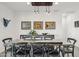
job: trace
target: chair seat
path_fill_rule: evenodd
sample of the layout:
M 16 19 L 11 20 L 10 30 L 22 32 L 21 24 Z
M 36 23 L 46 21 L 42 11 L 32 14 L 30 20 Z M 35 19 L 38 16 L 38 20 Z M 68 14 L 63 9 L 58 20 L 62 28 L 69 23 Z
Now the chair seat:
M 13 44 L 4 44 L 4 46 L 9 47 L 13 46 L 11 45 Z
M 62 48 L 61 48 L 61 51 L 67 53 L 71 53 L 72 51 L 72 49 L 68 49 L 70 48 L 62 50 L 64 49 Z

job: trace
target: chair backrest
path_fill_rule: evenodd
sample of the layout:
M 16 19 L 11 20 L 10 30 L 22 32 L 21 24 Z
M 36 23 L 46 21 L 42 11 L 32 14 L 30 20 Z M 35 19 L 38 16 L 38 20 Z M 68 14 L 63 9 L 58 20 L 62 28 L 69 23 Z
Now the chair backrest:
M 33 54 L 36 53 L 41 54 L 39 53 L 44 53 L 44 44 L 42 43 L 32 43 L 33 53 Z
M 72 38 L 68 38 L 67 41 L 68 42 L 72 43 L 74 46 L 76 42 L 76 40 Z
M 32 43 L 32 48 L 34 49 L 38 48 L 39 49 L 44 47 L 44 45 L 45 44 L 41 43 L 37 42 L 39 43 Z
M 26 44 L 28 43 L 21 42 L 17 42 L 19 43 L 15 43 L 13 46 L 13 53 L 14 51 L 13 55 L 15 56 L 20 55 L 20 56 L 25 55 L 28 53 L 29 53 L 29 52 L 31 48 L 31 47 Z M 27 53 L 26 51 L 27 49 Z
M 50 51 L 54 53 L 55 52 L 58 52 L 59 54 L 60 49 L 60 45 L 61 47 L 63 43 L 61 42 L 53 42 L 51 43 L 50 41 L 49 44 L 48 42 L 46 46 L 48 49 L 48 51 Z M 56 54 L 57 53 L 55 53 L 55 54 Z
M 19 42 L 20 43 L 16 43 L 12 46 L 14 47 L 13 50 L 16 50 L 17 48 L 21 49 L 19 48 L 25 48 L 27 45 L 27 43 Z
M 44 38 L 46 40 L 50 40 L 54 39 L 54 35 L 45 35 Z
M 6 38 L 1 41 L 4 43 L 4 44 L 12 42 L 12 38 Z

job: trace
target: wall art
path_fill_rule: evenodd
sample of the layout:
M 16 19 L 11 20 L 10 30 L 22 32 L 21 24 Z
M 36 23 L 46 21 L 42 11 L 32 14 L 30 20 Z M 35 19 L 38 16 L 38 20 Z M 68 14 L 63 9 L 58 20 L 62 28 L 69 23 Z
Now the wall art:
M 75 21 L 74 23 L 75 27 L 79 27 L 79 21 Z
M 56 22 L 51 21 L 47 21 L 46 23 L 45 21 L 45 29 L 55 29 L 56 27 Z
M 4 27 L 7 27 L 9 23 L 11 20 L 9 20 L 5 18 L 3 18 L 3 23 Z
M 31 28 L 31 21 L 22 21 L 21 24 L 21 29 L 24 30 L 30 30 Z
M 43 22 L 41 21 L 34 21 L 33 28 L 36 29 L 43 29 Z

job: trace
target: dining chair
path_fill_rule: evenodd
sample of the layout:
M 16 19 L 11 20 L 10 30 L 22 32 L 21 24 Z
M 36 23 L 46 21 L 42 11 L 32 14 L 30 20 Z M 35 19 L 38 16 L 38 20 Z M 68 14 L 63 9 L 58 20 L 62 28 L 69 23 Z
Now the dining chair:
M 11 57 L 12 55 L 12 38 L 6 38 L 1 41 L 3 42 L 5 49 L 5 58 L 7 55 L 9 49 L 11 53 Z
M 44 35 L 44 40 L 50 40 L 54 39 L 54 35 Z
M 19 43 L 15 43 L 13 46 L 13 56 L 17 57 L 15 56 L 24 57 L 29 56 L 30 58 L 30 52 L 31 48 L 30 45 L 29 45 L 26 43 L 21 42 Z
M 52 42 L 48 43 L 44 46 L 46 46 L 45 48 L 45 52 L 49 58 L 51 56 L 55 57 L 59 57 L 60 55 L 60 47 L 62 44 L 62 42 L 53 42 L 51 43 Z
M 39 43 L 34 43 L 32 44 L 33 52 L 33 57 L 37 57 L 40 56 L 44 57 L 44 51 L 43 44 Z
M 43 35 L 37 35 L 33 37 L 35 38 L 33 39 L 38 40 L 42 40 L 43 39 Z
M 68 42 L 71 44 L 63 45 L 63 48 L 61 48 L 62 56 L 64 57 L 66 53 L 68 57 L 70 53 L 71 55 L 72 53 L 73 58 L 74 56 L 74 51 L 76 40 L 72 38 L 68 38 L 67 41 Z

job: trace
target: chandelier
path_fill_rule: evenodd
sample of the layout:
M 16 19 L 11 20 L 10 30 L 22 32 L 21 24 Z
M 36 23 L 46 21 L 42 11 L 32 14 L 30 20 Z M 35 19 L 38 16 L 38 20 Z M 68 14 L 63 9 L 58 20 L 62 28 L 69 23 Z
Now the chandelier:
M 53 2 L 32 2 L 31 5 L 34 6 L 34 12 L 39 14 L 40 12 L 40 7 L 44 6 L 45 8 L 45 12 L 50 13 L 50 8 L 53 4 Z
M 52 12 L 51 11 L 50 7 L 51 9 L 52 5 L 56 4 L 55 5 L 59 4 L 57 3 L 59 2 L 30 2 L 32 3 L 27 2 L 27 5 L 30 5 L 34 7 L 33 12 L 38 13 L 39 14 L 41 10 L 41 8 L 42 6 L 45 10 L 44 12 L 48 13 Z M 44 7 L 45 7 L 46 8 L 44 8 Z

